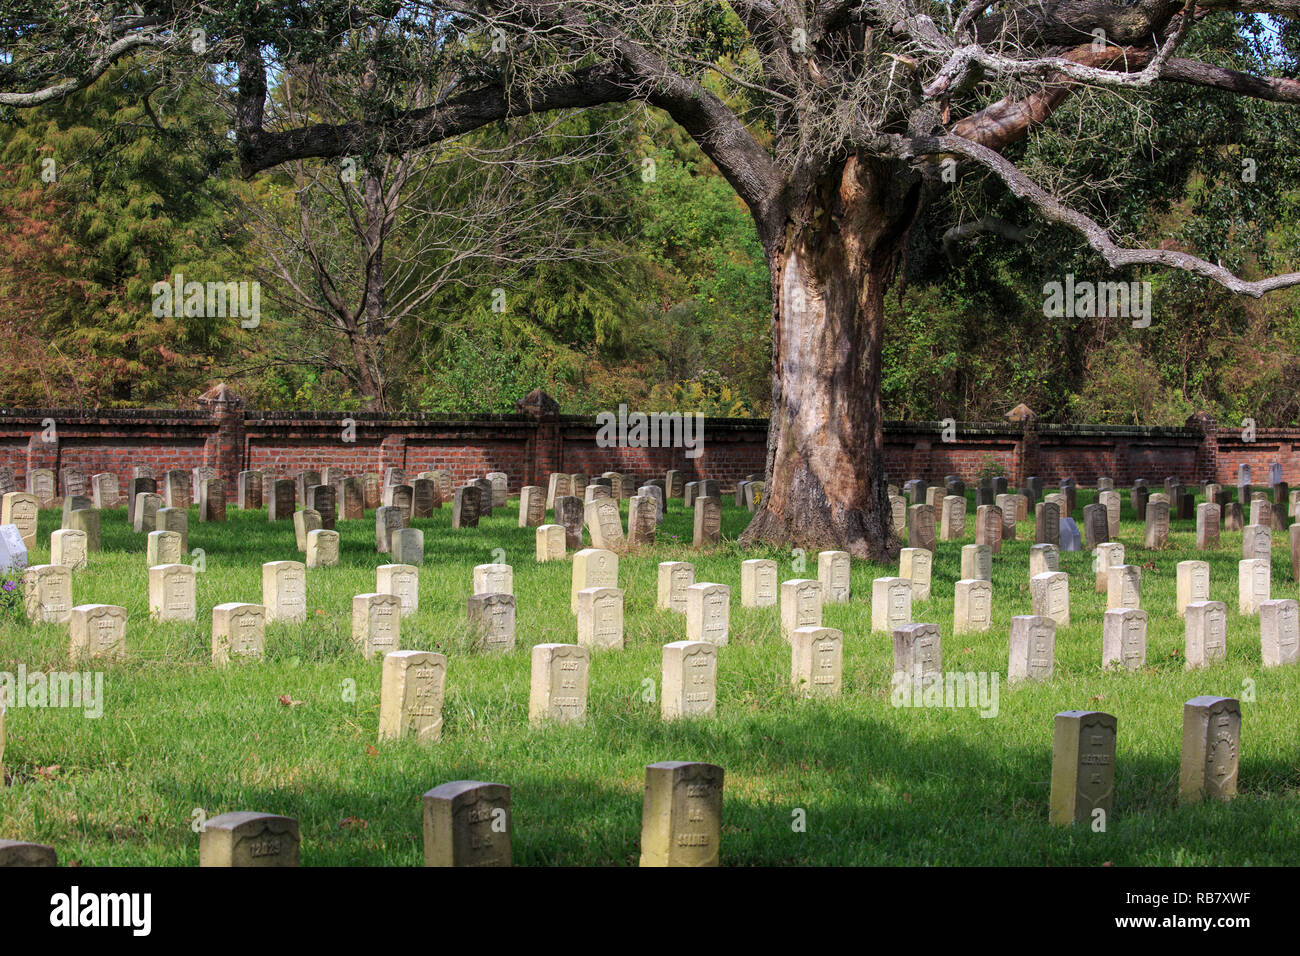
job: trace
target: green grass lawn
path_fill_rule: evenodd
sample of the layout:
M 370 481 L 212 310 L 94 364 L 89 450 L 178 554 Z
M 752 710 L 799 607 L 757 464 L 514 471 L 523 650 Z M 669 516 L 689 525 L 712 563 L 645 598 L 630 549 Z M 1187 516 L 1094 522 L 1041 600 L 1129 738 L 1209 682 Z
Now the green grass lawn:
M 1121 536 L 1129 563 L 1143 565 L 1142 606 L 1150 612 L 1148 667 L 1133 673 L 1100 670 L 1104 594 L 1094 592 L 1091 553 L 1062 553 L 1061 569 L 1071 574 L 1072 626 L 1058 630 L 1054 680 L 1011 690 L 1005 686 L 1010 618 L 1031 612 L 1028 565 L 1032 520 L 994 557 L 994 626 L 986 633 L 952 638 L 953 583 L 960 575 L 960 542 L 940 543 L 930 602 L 914 602 L 913 618 L 941 625 L 944 669 L 1001 673 L 999 713 L 983 719 L 975 709 L 907 709 L 890 706 L 891 640 L 870 630 L 871 579 L 898 571 L 854 560 L 851 604 L 825 607 L 824 624 L 845 632 L 843 696 L 832 700 L 800 700 L 789 690 L 790 650 L 780 637 L 778 608 L 740 608 L 740 562 L 747 557 L 775 557 L 782 579 L 817 576 L 815 553 L 800 570 L 789 551 L 744 551 L 733 543 L 750 516 L 726 499 L 721 547 L 702 553 L 691 550 L 691 514 L 673 500 L 653 551 L 621 557 L 627 647 L 593 654 L 587 724 L 533 729 L 527 720 L 531 645 L 576 641 L 568 562 L 535 563 L 533 529 L 517 527 L 517 499 L 472 530 L 451 531 L 449 505 L 426 521 L 419 613 L 402 621 L 402 648 L 440 651 L 449 657 L 443 736 L 438 744 L 377 741 L 381 664 L 362 660 L 351 641 L 351 598 L 376 589 L 373 517 L 341 523 L 341 565 L 309 571 L 306 625 L 268 625 L 266 660 L 216 670 L 210 663 L 211 609 L 224 601 L 261 602 L 261 562 L 297 558 L 292 524 L 231 508 L 224 524 L 199 524 L 192 510 L 188 546 L 206 551 L 195 623 L 150 624 L 144 537 L 131 531 L 123 508 L 103 513 L 103 548 L 73 580 L 73 602 L 121 604 L 129 612 L 127 660 L 106 667 L 103 718 L 68 709 L 9 709 L 0 836 L 53 845 L 64 864 L 197 865 L 196 815 L 252 810 L 290 815 L 301 822 L 303 865 L 421 865 L 421 794 L 449 780 L 474 779 L 510 784 L 517 865 L 636 864 L 645 765 L 662 760 L 706 760 L 726 769 L 721 858 L 724 865 L 967 864 L 1280 865 L 1300 859 L 1300 666 L 1262 670 L 1258 620 L 1236 614 L 1241 533 L 1224 533 L 1220 551 L 1197 553 L 1193 522 L 1176 522 L 1167 551 L 1145 551 L 1141 526 L 1126 506 Z M 660 678 L 662 644 L 686 638 L 685 617 L 655 608 L 657 561 L 694 561 L 697 579 L 731 586 L 731 644 L 720 649 L 717 719 L 664 724 L 642 688 Z M 1116 799 L 1107 832 L 1047 825 L 1053 714 L 1066 709 L 1100 709 L 1118 716 Z M 1181 807 L 1177 800 L 1182 705 L 1202 693 L 1244 698 L 1239 797 L 1229 804 Z M 1210 560 L 1212 597 L 1228 604 L 1228 660 L 1203 672 L 1184 672 L 1182 619 L 1175 612 L 1175 565 L 1191 557 Z M 492 562 L 499 547 L 514 570 L 519 646 L 507 655 L 483 656 L 469 649 L 465 617 L 474 564 Z M 0 618 L 0 671 L 70 670 L 68 628 Z M 1273 597 L 1296 597 L 1284 532 L 1274 535 Z M 31 563 L 44 563 L 60 513 L 45 511 Z M 1081 490 L 1075 520 L 1096 496 Z M 806 829 L 791 824 L 805 810 Z

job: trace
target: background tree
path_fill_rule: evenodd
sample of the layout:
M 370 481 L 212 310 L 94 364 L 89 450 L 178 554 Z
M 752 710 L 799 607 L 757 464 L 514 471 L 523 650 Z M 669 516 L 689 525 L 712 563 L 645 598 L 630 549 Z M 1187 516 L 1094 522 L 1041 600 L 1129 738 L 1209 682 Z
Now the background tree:
M 749 208 L 768 266 L 772 295 L 773 391 L 766 494 L 744 540 L 841 547 L 883 559 L 896 552 L 883 481 L 882 372 L 886 292 L 900 275 L 915 227 L 962 175 L 991 179 L 1005 195 L 1015 222 L 1044 222 L 1076 233 L 1110 270 L 1179 269 L 1252 297 L 1300 283 L 1298 272 L 1251 279 L 1255 263 L 1222 263 L 1212 227 L 1180 244 L 1140 244 L 1116 209 L 1091 210 L 1084 200 L 1097 182 L 1116 183 L 1117 169 L 1086 168 L 1093 137 L 1063 125 L 1057 143 L 1079 141 L 1074 152 L 1035 147 L 1085 99 L 1150 98 L 1172 86 L 1184 96 L 1227 95 L 1287 104 L 1300 101 L 1287 42 L 1241 53 L 1242 14 L 1295 15 L 1295 0 L 1211 0 L 1198 6 L 1173 0 L 968 3 L 961 7 L 919 2 L 740 0 L 724 3 L 479 0 L 370 4 L 334 2 L 239 5 L 225 12 L 179 3 L 106 18 L 72 3 L 54 19 L 32 4 L 15 4 L 27 17 L 9 16 L 0 103 L 33 107 L 95 81 L 112 59 L 135 48 L 172 51 L 198 28 L 214 41 L 199 54 L 205 68 L 234 66 L 231 120 L 242 170 L 249 176 L 297 159 L 400 153 L 525 115 L 638 100 L 662 110 L 695 140 Z M 399 103 L 371 103 L 354 115 L 282 130 L 267 127 L 268 76 L 315 62 L 329 62 L 331 72 L 430 77 L 433 106 L 408 110 Z M 59 64 L 51 55 L 56 43 L 72 44 L 76 52 Z

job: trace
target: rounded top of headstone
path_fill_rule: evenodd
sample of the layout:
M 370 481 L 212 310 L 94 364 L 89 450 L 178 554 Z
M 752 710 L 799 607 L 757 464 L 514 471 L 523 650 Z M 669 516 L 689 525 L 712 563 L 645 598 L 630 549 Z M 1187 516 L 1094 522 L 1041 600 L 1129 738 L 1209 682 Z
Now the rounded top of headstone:
M 1036 415 L 1025 403 L 1021 403 L 1003 416 L 1009 422 L 1020 422 L 1032 420 L 1036 420 Z

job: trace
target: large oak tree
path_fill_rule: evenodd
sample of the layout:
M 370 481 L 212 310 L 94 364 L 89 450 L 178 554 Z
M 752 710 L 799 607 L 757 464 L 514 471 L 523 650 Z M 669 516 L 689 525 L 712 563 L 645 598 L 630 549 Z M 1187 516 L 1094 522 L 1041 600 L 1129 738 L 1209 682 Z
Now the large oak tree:
M 1075 230 L 1112 270 L 1158 267 L 1184 270 L 1250 296 L 1300 283 L 1300 272 L 1252 280 L 1238 276 L 1210 256 L 1124 244 L 1112 235 L 1105 220 L 1068 201 L 1071 185 L 1016 162 L 1021 142 L 1056 118 L 1080 91 L 1110 90 L 1126 95 L 1173 85 L 1289 104 L 1300 102 L 1300 81 L 1224 65 L 1213 47 L 1195 46 L 1198 30 L 1244 14 L 1295 17 L 1300 0 L 1079 0 L 931 3 L 909 0 L 473 0 L 377 2 L 241 0 L 220 8 L 184 1 L 115 6 L 66 1 L 4 4 L 0 28 L 0 105 L 34 108 L 90 84 L 124 56 L 208 83 L 227 98 L 240 166 L 250 176 L 291 161 L 322 157 L 397 155 L 525 114 L 637 101 L 662 109 L 699 144 L 749 208 L 767 258 L 772 288 L 773 402 L 764 498 L 744 540 L 839 547 L 880 559 L 895 552 L 882 469 L 881 352 L 885 302 L 918 219 L 957 175 L 992 175 L 1037 218 Z M 326 61 L 335 76 L 352 71 L 366 91 L 355 114 L 289 127 L 271 115 L 269 91 L 284 71 Z M 398 91 L 417 78 L 435 93 L 428 106 L 407 109 Z

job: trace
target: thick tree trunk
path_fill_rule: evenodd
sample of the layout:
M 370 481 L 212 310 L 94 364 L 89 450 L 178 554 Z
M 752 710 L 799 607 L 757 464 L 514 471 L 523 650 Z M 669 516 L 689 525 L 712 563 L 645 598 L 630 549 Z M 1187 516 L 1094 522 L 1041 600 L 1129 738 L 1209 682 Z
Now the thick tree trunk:
M 743 543 L 769 543 L 812 549 L 839 548 L 859 557 L 892 561 L 900 546 L 893 531 L 884 477 L 881 378 L 884 297 L 896 274 L 908 228 L 914 220 L 920 196 L 920 185 L 904 168 L 854 157 L 821 179 L 790 215 L 782 240 L 769 250 L 774 302 L 774 397 L 769 436 L 765 487 L 760 507 L 741 539 Z

